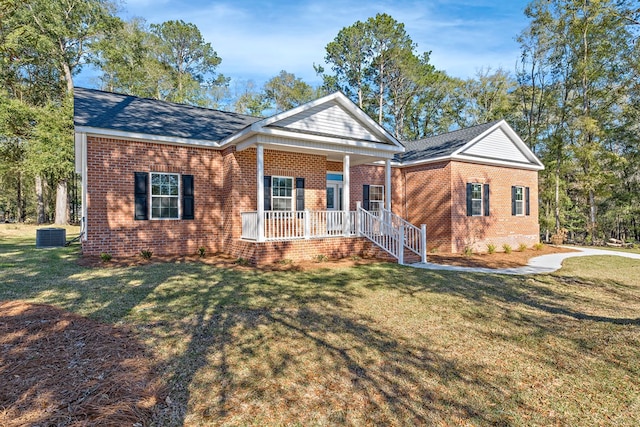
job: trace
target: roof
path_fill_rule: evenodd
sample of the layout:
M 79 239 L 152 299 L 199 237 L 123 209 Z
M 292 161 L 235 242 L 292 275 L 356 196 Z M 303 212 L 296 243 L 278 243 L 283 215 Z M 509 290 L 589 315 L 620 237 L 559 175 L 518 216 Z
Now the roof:
M 494 121 L 487 123 L 478 125 L 414 141 L 403 141 L 406 151 L 396 156 L 396 160 L 402 162 L 407 162 L 424 160 L 451 156 L 458 150 L 485 132 L 500 121 Z
M 74 88 L 74 125 L 84 127 L 106 129 L 137 134 L 155 135 L 200 140 L 219 141 L 262 119 L 241 114 L 179 104 L 85 88 Z

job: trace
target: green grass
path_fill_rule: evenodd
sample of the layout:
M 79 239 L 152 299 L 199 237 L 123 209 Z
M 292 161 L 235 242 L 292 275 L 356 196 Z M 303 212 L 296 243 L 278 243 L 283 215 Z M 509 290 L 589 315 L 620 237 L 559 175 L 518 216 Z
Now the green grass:
M 34 250 L 34 236 L 0 234 L 0 300 L 15 299 L 51 304 L 104 322 L 131 326 L 153 354 L 157 369 L 168 386 L 170 401 L 157 405 L 155 425 L 494 425 L 638 426 L 640 422 L 640 261 L 609 257 L 570 258 L 557 274 L 520 277 L 421 270 L 384 263 L 337 269 L 327 262 L 310 271 L 264 272 L 244 267 L 221 269 L 202 263 L 159 263 L 127 268 L 113 267 L 87 268 L 77 265 L 78 247 Z

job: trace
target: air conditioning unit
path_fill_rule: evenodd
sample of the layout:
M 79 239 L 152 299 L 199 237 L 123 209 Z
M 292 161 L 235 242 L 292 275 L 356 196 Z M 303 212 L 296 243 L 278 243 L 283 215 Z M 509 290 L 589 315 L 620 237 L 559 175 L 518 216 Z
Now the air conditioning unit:
M 61 247 L 65 246 L 66 240 L 66 230 L 63 228 L 42 228 L 36 230 L 36 248 Z

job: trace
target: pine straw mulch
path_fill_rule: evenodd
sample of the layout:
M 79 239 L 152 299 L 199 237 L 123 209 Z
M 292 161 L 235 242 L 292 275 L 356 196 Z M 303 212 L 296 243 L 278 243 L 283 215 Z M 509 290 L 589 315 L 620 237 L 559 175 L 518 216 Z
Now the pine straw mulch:
M 181 256 L 161 255 L 153 255 L 151 259 L 144 259 L 140 256 L 122 257 L 115 257 L 105 263 L 97 256 L 83 256 L 78 259 L 78 264 L 88 267 L 126 267 L 168 262 L 173 263 L 199 262 L 222 268 L 231 268 L 244 270 L 257 269 L 265 271 L 305 271 L 323 268 L 346 268 L 355 266 L 389 261 L 375 258 L 352 257 L 339 259 L 328 259 L 321 261 L 295 261 L 285 260 L 253 267 L 243 263 L 238 263 L 238 259 L 223 253 L 219 253 L 200 257 L 196 255 Z M 544 245 L 541 249 L 537 250 L 530 248 L 524 251 L 513 250 L 509 255 L 503 252 L 475 254 L 468 256 L 464 254 L 440 253 L 429 253 L 426 260 L 432 263 L 467 267 L 508 268 L 526 266 L 531 258 L 554 253 L 575 252 L 575 250 L 549 245 Z M 410 262 L 416 262 L 419 258 L 415 256 L 416 260 Z
M 76 261 L 80 265 L 86 267 L 128 267 L 159 263 L 187 263 L 198 262 L 220 268 L 229 268 L 243 270 L 282 271 L 305 271 L 323 268 L 346 268 L 359 265 L 364 265 L 389 261 L 370 257 L 352 257 L 337 259 L 329 258 L 318 261 L 313 260 L 295 261 L 285 259 L 280 261 L 253 266 L 230 255 L 223 253 L 208 254 L 203 257 L 196 255 L 177 256 L 173 255 L 154 255 L 149 259 L 145 259 L 140 256 L 114 257 L 105 263 L 99 256 L 82 256 Z
M 154 405 L 161 400 L 162 388 L 152 369 L 152 363 L 143 346 L 134 338 L 134 334 L 123 328 L 103 324 L 48 305 L 32 304 L 22 301 L 0 301 L 0 425 L 7 427 L 18 426 L 147 426 Z
M 485 253 L 468 256 L 464 254 L 454 254 L 436 253 L 427 255 L 427 261 L 433 263 L 469 267 L 502 268 L 511 268 L 515 267 L 526 266 L 531 258 L 556 253 L 576 252 L 575 250 L 549 245 L 545 245 L 538 250 L 531 248 L 521 251 L 514 250 L 510 253 L 498 252 L 491 254 Z

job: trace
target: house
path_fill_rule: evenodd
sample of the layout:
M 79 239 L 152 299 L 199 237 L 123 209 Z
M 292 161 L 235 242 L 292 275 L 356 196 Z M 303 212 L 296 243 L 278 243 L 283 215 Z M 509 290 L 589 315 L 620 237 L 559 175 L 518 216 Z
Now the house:
M 157 254 L 194 254 L 203 246 L 208 253 L 223 252 L 257 263 L 286 259 L 310 259 L 319 255 L 338 257 L 375 253 L 383 254 L 402 262 L 409 256 L 425 259 L 427 251 L 458 252 L 469 246 L 483 252 L 487 243 L 516 245 L 537 243 L 539 234 L 537 172 L 544 167 L 505 121 L 485 124 L 418 141 L 401 143 L 342 94 L 337 92 L 266 119 L 88 89 L 75 88 L 75 112 L 76 168 L 82 177 L 83 254 L 133 255 L 149 249 Z

